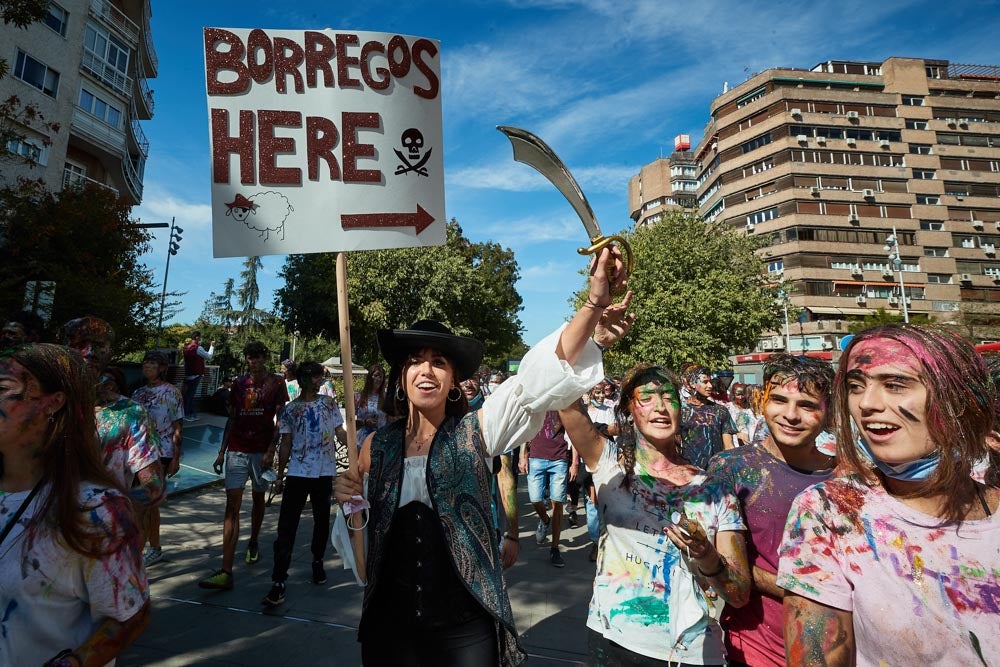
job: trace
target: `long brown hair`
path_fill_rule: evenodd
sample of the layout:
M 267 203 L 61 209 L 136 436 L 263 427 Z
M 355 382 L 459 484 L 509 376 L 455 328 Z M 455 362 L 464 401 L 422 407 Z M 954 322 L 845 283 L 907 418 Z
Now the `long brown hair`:
M 377 393 L 379 406 L 383 403 L 387 386 L 386 375 L 382 366 L 378 364 L 374 364 L 367 369 L 368 371 L 362 388 L 358 395 L 357 405 L 366 405 L 375 390 L 372 375 L 376 369 L 382 371 L 382 382 Z
M 625 375 L 620 390 L 619 400 L 615 408 L 615 417 L 619 434 L 617 441 L 618 460 L 625 472 L 621 487 L 631 489 L 634 478 L 634 472 L 636 457 L 636 429 L 631 412 L 631 402 L 635 389 L 650 382 L 658 382 L 662 384 L 671 384 L 677 396 L 680 396 L 681 381 L 674 372 L 664 367 L 643 363 L 634 367 Z
M 44 523 L 72 550 L 93 559 L 118 551 L 123 545 L 137 542 L 138 531 L 127 494 L 103 464 L 97 439 L 94 413 L 95 389 L 82 358 L 78 353 L 65 347 L 49 344 L 31 344 L 4 351 L 0 358 L 12 359 L 22 366 L 37 380 L 42 391 L 48 394 L 63 392 L 66 398 L 64 405 L 53 414 L 46 432 L 40 459 L 43 467 L 43 480 L 48 483 L 48 491 L 40 500 L 39 509 L 31 523 Z M 108 535 L 87 520 L 88 513 L 81 508 L 79 496 L 80 486 L 84 482 L 119 491 L 125 511 L 114 539 L 108 540 Z
M 934 472 L 904 497 L 944 496 L 944 519 L 961 521 L 975 499 L 976 488 L 971 476 L 971 464 L 987 456 L 986 439 L 994 428 L 994 411 L 997 395 L 985 361 L 969 342 L 949 330 L 940 327 L 888 324 L 867 330 L 855 336 L 841 358 L 834 384 L 838 461 L 870 483 L 884 482 L 882 475 L 861 455 L 856 444 L 848 404 L 847 372 L 852 353 L 861 342 L 883 339 L 892 341 L 908 349 L 921 363 L 920 380 L 927 390 L 925 419 L 930 437 L 941 453 L 940 462 Z

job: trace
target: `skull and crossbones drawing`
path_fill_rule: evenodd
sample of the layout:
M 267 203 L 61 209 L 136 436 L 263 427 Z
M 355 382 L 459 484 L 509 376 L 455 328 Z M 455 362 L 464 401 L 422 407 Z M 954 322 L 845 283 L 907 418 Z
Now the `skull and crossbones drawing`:
M 400 139 L 402 148 L 407 152 L 397 149 L 393 150 L 402 163 L 397 166 L 395 173 L 397 175 L 413 172 L 426 177 L 430 175 L 425 166 L 431 155 L 433 148 L 428 148 L 421 158 L 420 154 L 425 144 L 423 134 L 416 128 L 408 128 L 401 135 Z

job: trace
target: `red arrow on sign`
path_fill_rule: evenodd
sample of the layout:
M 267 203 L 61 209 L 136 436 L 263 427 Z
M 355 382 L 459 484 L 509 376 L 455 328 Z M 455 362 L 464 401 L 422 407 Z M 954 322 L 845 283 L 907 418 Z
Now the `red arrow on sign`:
M 415 227 L 415 233 L 419 234 L 434 222 L 434 218 L 418 204 L 415 213 L 381 213 L 359 214 L 341 214 L 341 225 L 344 230 L 370 228 L 399 227 Z

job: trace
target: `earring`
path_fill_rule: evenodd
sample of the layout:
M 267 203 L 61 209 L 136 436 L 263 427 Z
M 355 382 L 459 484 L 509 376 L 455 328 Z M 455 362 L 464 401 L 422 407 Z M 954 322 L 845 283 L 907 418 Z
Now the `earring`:
M 403 391 L 401 386 L 397 386 L 395 393 L 395 398 L 397 402 L 403 402 L 407 399 L 404 391 Z
M 450 402 L 457 402 L 461 399 L 462 391 L 458 387 L 454 386 L 449 391 L 446 399 Z M 455 397 L 452 396 L 452 392 L 456 392 Z
M 52 424 L 55 423 L 54 413 L 49 413 L 48 416 L 48 423 Z

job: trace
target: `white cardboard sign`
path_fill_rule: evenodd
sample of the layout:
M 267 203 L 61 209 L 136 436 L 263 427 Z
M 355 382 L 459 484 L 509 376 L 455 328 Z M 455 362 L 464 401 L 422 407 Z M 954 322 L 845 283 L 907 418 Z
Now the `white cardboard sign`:
M 445 242 L 444 184 L 439 41 L 390 33 L 204 28 L 204 40 L 210 139 L 214 257 L 325 252 L 440 245 Z

